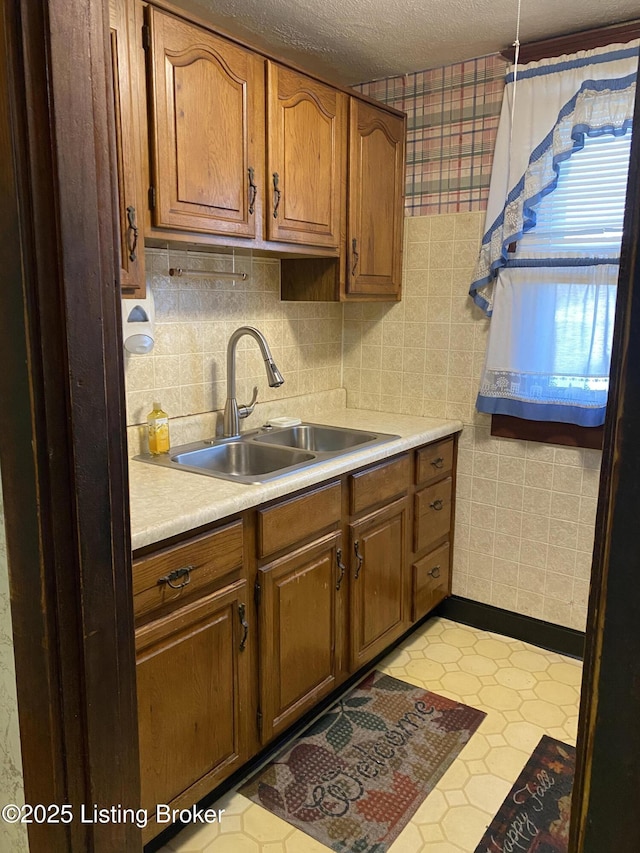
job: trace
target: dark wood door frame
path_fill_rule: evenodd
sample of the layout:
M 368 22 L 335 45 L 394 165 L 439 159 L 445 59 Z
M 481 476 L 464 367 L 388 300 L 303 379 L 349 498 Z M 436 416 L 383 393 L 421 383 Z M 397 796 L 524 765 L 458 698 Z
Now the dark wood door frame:
M 98 0 L 3 0 L 0 15 L 0 219 L 2 238 L 0 242 L 0 463 L 3 481 L 19 713 L 26 801 L 33 804 L 71 803 L 75 818 L 70 824 L 30 824 L 29 839 L 31 853 L 121 853 L 140 850 L 140 831 L 135 823 L 82 824 L 81 805 L 137 807 L 139 788 L 123 379 L 115 257 L 113 195 L 114 153 L 111 146 L 107 66 L 108 4 Z
M 574 788 L 570 852 L 604 853 L 640 850 L 640 823 L 637 815 L 640 804 L 640 250 L 640 89 L 636 90 L 636 98 L 612 357 L 611 384 L 604 435 L 603 456 L 598 506 L 581 701 L 576 781 Z
M 107 3 L 100 0 L 3 0 L 0 23 L 3 52 L 0 62 L 0 260 L 0 462 L 3 479 L 18 693 L 26 798 L 30 803 L 71 803 L 78 816 L 81 804 L 137 806 L 139 792 L 123 389 L 112 197 L 113 154 L 108 140 Z M 622 263 L 611 394 L 605 440 L 583 692 L 571 846 L 572 853 L 602 853 L 640 849 L 640 828 L 636 822 L 640 776 L 640 452 L 640 209 L 640 112 L 637 108 Z M 80 824 L 77 819 L 69 825 L 30 825 L 30 853 L 133 853 L 140 849 L 140 834 L 134 823 Z

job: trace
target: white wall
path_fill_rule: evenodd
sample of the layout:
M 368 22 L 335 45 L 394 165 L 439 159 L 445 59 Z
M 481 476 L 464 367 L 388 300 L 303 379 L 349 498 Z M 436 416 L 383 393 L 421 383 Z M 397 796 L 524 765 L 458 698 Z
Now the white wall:
M 24 797 L 17 704 L 15 671 L 10 607 L 7 558 L 2 491 L 0 484 L 0 808 L 9 803 L 24 804 Z M 26 828 L 24 824 L 10 824 L 0 819 L 0 850 L 15 853 L 26 853 L 28 846 Z

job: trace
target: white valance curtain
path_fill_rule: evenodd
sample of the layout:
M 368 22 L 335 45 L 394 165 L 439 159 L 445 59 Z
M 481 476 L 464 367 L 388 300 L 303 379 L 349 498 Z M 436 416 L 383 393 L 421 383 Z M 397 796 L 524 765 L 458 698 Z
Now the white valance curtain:
M 508 73 L 495 151 L 485 231 L 470 293 L 475 302 L 492 318 L 486 364 L 478 400 L 478 410 L 540 420 L 562 420 L 591 426 L 603 421 L 606 402 L 619 247 L 565 251 L 552 259 L 513 251 L 513 245 L 536 226 L 536 211 L 543 199 L 555 189 L 563 162 L 584 146 L 585 137 L 623 136 L 632 125 L 639 41 L 518 66 L 515 84 L 513 70 Z M 588 331 L 577 319 L 592 311 L 601 325 L 606 317 L 608 328 Z

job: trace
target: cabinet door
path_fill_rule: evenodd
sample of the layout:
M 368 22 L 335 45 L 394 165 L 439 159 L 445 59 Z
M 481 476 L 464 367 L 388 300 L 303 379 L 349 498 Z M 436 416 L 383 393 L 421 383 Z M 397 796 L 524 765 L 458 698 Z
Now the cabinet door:
M 384 649 L 408 627 L 406 609 L 408 598 L 408 576 L 406 563 L 407 537 L 408 498 L 402 498 L 350 525 L 351 601 L 351 664 L 354 671 Z
M 400 299 L 403 221 L 405 120 L 353 98 L 350 103 L 348 230 L 348 264 L 345 296 Z
M 262 716 L 262 741 L 266 742 L 283 730 L 336 686 L 336 645 L 339 640 L 337 605 L 340 594 L 344 587 L 344 569 L 341 569 L 340 534 L 335 532 L 259 569 L 260 691 L 260 708 Z
M 143 227 L 144 215 L 142 179 L 141 137 L 137 111 L 143 98 L 137 87 L 138 77 L 134 72 L 133 60 L 134 4 L 125 0 L 109 0 L 111 64 L 114 102 L 115 138 L 117 176 L 117 197 L 119 228 L 119 271 L 121 287 L 125 297 L 145 297 L 145 286 Z
M 346 95 L 301 74 L 268 61 L 267 71 L 268 147 L 268 182 L 270 194 L 270 204 L 267 214 L 268 239 L 339 249 L 343 239 L 344 181 L 346 153 Z
M 180 805 L 195 802 L 239 766 L 246 759 L 244 726 L 247 716 L 248 692 L 247 638 L 245 629 L 246 581 L 240 581 L 139 629 L 136 633 L 137 674 L 142 806 L 152 813 L 157 803 Z
M 201 28 L 149 7 L 152 126 L 152 182 L 156 200 L 152 212 L 154 225 L 208 233 L 254 237 L 263 182 L 264 62 L 260 57 L 210 33 Z

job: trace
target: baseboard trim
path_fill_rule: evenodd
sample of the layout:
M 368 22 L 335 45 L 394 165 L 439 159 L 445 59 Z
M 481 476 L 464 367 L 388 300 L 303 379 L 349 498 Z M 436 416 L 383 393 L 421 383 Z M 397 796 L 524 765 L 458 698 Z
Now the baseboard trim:
M 582 632 L 458 596 L 451 596 L 443 601 L 432 614 L 476 628 L 500 634 L 578 659 L 583 659 L 584 652 L 585 634 Z

